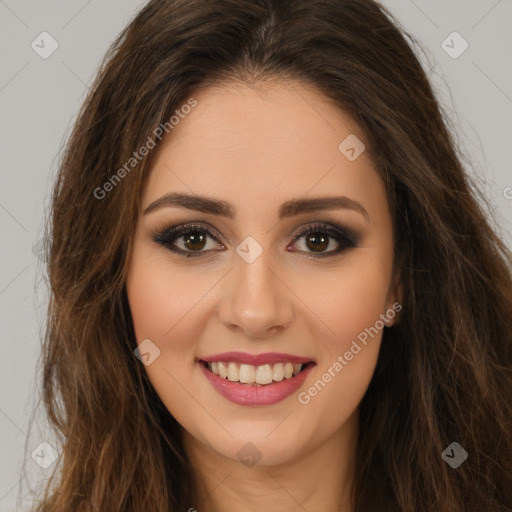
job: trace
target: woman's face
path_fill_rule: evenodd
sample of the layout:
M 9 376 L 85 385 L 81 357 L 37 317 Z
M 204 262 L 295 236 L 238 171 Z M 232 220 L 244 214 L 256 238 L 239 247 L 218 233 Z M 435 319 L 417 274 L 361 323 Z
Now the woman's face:
M 250 87 L 238 84 L 206 88 L 195 95 L 196 107 L 182 110 L 178 122 L 156 150 L 144 195 L 126 284 L 137 339 L 148 376 L 165 406 L 185 429 L 188 440 L 205 452 L 220 454 L 232 460 L 261 459 L 261 464 L 277 464 L 292 461 L 336 436 L 353 440 L 357 427 L 357 409 L 374 372 L 384 324 L 392 326 L 397 307 L 392 281 L 393 233 L 384 185 L 362 144 L 363 136 L 357 125 L 319 93 L 296 82 L 274 82 Z M 188 232 L 165 233 L 166 229 L 189 225 Z

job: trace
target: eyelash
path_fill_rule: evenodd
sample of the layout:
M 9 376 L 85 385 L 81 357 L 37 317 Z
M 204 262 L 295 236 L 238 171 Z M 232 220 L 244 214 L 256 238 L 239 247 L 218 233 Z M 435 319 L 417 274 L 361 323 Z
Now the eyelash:
M 315 224 L 307 226 L 299 231 L 293 238 L 294 241 L 313 233 L 325 234 L 334 239 L 339 244 L 338 248 L 329 252 L 320 254 L 308 253 L 308 257 L 315 259 L 324 258 L 337 255 L 349 249 L 357 247 L 359 239 L 358 235 L 350 229 L 333 226 L 326 224 Z M 204 226 L 196 224 L 186 224 L 167 228 L 160 233 L 155 233 L 152 240 L 180 256 L 188 258 L 191 257 L 201 257 L 206 251 L 185 251 L 174 246 L 173 243 L 181 237 L 187 234 L 199 232 L 201 234 L 206 234 L 220 244 L 220 234 Z

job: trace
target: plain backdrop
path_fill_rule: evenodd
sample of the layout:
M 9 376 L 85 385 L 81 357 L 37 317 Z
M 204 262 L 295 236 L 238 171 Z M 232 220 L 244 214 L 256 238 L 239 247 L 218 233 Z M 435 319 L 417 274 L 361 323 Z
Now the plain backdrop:
M 51 461 L 51 449 L 41 442 L 52 442 L 44 430 L 44 419 L 37 419 L 29 432 L 29 425 L 40 381 L 37 364 L 40 352 L 40 332 L 44 323 L 47 300 L 40 249 L 44 217 L 62 146 L 104 54 L 116 36 L 145 2 L 138 0 L 0 0 L 0 170 L 0 220 L 1 236 L 0 269 L 0 329 L 1 343 L 0 374 L 0 512 L 23 510 L 17 496 L 25 493 L 28 483 L 44 481 L 52 468 L 43 469 L 35 462 L 38 453 Z M 452 123 L 470 172 L 481 186 L 494 212 L 505 240 L 511 247 L 512 192 L 512 0 L 386 0 L 382 3 L 394 13 L 405 30 L 414 36 L 425 50 L 425 55 L 418 54 L 431 79 L 444 111 Z M 59 46 L 49 57 L 43 58 L 53 45 Z

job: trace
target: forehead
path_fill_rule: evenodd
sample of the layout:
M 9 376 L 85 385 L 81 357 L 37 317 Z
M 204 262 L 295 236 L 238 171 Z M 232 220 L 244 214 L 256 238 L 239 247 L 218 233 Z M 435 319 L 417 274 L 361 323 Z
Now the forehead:
M 250 208 L 254 211 L 295 197 L 340 193 L 365 197 L 371 202 L 384 194 L 383 184 L 368 153 L 364 151 L 356 160 L 350 161 L 340 149 L 340 143 L 353 136 L 364 142 L 363 133 L 353 119 L 325 96 L 306 84 L 282 80 L 251 85 L 228 83 L 200 89 L 192 95 L 198 104 L 186 114 L 181 114 L 179 121 L 159 145 L 153 160 L 144 195 L 143 205 L 155 199 L 158 195 L 170 191 L 215 195 L 238 205 L 237 209 Z

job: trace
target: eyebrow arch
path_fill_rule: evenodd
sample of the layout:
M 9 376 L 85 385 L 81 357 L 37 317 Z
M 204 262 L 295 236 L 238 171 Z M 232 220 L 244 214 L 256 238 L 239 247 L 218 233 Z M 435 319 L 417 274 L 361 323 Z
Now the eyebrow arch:
M 150 204 L 143 212 L 144 215 L 166 206 L 170 207 L 175 206 L 210 214 L 221 216 L 233 219 L 236 214 L 236 210 L 231 204 L 224 201 L 203 196 L 184 193 L 177 193 L 171 192 L 164 195 Z M 278 214 L 279 220 L 304 213 L 310 213 L 323 210 L 336 209 L 347 209 L 355 211 L 361 214 L 367 219 L 369 219 L 369 214 L 362 204 L 354 200 L 344 196 L 320 196 L 322 197 L 294 199 L 287 201 L 280 206 Z

